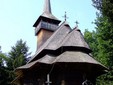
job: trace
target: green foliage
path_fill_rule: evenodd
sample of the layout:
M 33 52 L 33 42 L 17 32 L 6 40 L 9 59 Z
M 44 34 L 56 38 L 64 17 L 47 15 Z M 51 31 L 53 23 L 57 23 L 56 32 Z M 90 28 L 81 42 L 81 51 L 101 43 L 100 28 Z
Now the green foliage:
M 8 77 L 9 75 L 7 67 L 4 66 L 4 61 L 7 61 L 8 59 L 8 57 L 4 54 L 2 52 L 0 47 L 0 85 L 9 85 L 8 79 L 9 81 Z
M 29 48 L 26 44 L 26 42 L 24 42 L 21 40 L 20 40 L 14 45 L 16 46 L 13 46 L 11 50 L 8 54 L 8 55 L 2 53 L 1 48 L 0 46 L 0 85 L 12 85 L 11 83 L 12 79 L 13 81 L 15 77 L 14 71 L 16 68 L 25 64 L 26 64 L 27 60 L 27 59 L 31 53 L 27 52 L 29 51 Z
M 113 67 L 113 15 L 112 17 L 113 13 L 113 1 L 111 0 L 92 0 L 93 2 L 93 6 L 97 8 L 99 11 L 97 15 L 97 19 L 95 21 L 96 27 L 96 31 L 94 32 L 90 32 L 86 30 L 84 34 L 84 35 L 86 39 L 93 51 L 93 55 L 97 58 L 96 59 L 109 68 L 110 68 L 109 72 L 108 73 L 101 76 L 97 79 L 97 85 L 113 85 L 113 69 L 112 71 Z
M 112 53 L 113 47 L 113 37 L 112 39 L 113 35 L 113 28 L 111 27 L 113 27 L 111 23 L 108 21 L 107 17 L 105 17 L 101 16 L 103 17 L 98 17 L 97 21 L 96 22 L 97 28 L 96 26 L 97 35 L 98 47 L 99 51 L 97 52 L 99 52 L 98 57 L 100 61 L 105 62 L 103 64 L 107 66 L 108 67 L 112 67 L 113 65 L 113 56 L 112 58 L 113 54 L 113 51 Z
M 96 32 L 95 31 L 91 32 L 86 29 L 84 33 L 84 37 L 87 42 L 92 50 L 93 52 L 92 53 L 94 57 L 94 58 L 99 59 L 96 57 L 98 53 L 98 47 L 97 49 L 98 44 L 97 41 Z
M 108 73 L 101 76 L 97 78 L 97 85 L 113 85 L 113 71 L 112 70 L 108 72 Z
M 100 57 L 99 61 L 100 60 L 104 62 L 107 62 L 103 64 L 105 64 L 105 65 L 111 68 L 113 65 L 113 50 L 112 52 L 113 48 L 113 37 L 112 39 L 113 35 L 113 15 L 112 17 L 113 13 L 113 1 L 111 0 L 93 0 L 93 4 L 98 10 L 99 8 L 100 14 L 101 12 L 100 16 L 97 16 L 97 19 L 95 23 L 97 27 L 96 28 L 97 34 L 97 38 L 99 45 L 98 44 L 99 53 L 98 57 Z M 103 60 L 101 60 L 102 59 L 101 57 L 103 56 Z
M 113 23 L 113 1 L 111 0 L 92 0 L 93 2 L 93 6 L 97 8 L 100 12 L 100 14 L 101 12 L 103 16 L 107 16 L 107 17 L 110 21 L 111 22 Z
M 8 69 L 6 67 L 2 66 L 1 68 L 0 66 L 0 85 L 10 85 L 9 81 L 8 83 L 9 80 L 8 75 L 9 77 Z
M 14 70 L 16 68 L 20 66 L 25 65 L 27 61 L 27 57 L 29 57 L 30 53 L 28 53 L 29 48 L 26 44 L 26 42 L 21 41 L 23 40 L 18 40 L 20 41 L 17 41 L 16 45 L 12 47 L 11 51 L 10 51 L 8 56 L 10 57 L 10 58 L 7 64 L 9 68 Z
M 111 68 L 112 70 L 113 66 L 113 37 L 112 39 L 113 35 L 113 25 L 106 16 L 101 16 L 100 18 L 99 16 L 96 22 L 96 27 L 97 25 L 96 29 L 97 33 L 98 49 L 98 53 L 97 57 L 98 55 L 98 60 L 102 63 L 109 68 Z M 98 78 L 98 82 L 97 85 L 113 85 L 113 80 L 112 82 L 113 78 L 113 71 L 109 71 L 108 73 Z
M 109 68 L 113 69 L 113 37 L 112 39 L 113 35 L 113 30 L 112 26 L 113 27 L 111 23 L 108 21 L 107 17 L 99 16 L 96 21 L 95 23 L 96 25 L 96 31 L 90 32 L 87 30 L 85 30 L 84 36 L 86 40 L 90 46 L 93 51 L 93 54 L 94 58 L 95 58 L 100 62 Z M 113 72 L 111 69 L 107 74 L 100 76 L 97 80 L 97 85 L 113 85 Z
M 27 60 L 27 59 L 31 53 L 28 53 L 29 49 L 29 47 L 25 44 L 27 43 L 22 41 L 22 40 L 18 40 L 20 41 L 16 41 L 18 42 L 14 45 L 16 46 L 13 46 L 11 50 L 8 54 L 9 59 L 8 60 L 6 63 L 7 63 L 7 66 L 9 70 L 9 75 L 10 73 L 9 77 L 11 83 L 12 79 L 13 81 L 15 77 L 14 71 L 16 68 L 26 64 Z

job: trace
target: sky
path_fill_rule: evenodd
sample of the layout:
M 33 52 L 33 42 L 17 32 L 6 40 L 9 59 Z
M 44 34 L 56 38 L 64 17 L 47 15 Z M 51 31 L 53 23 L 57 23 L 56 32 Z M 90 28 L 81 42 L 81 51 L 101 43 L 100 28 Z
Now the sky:
M 36 40 L 37 42 L 36 37 L 34 33 L 34 29 L 33 25 L 38 18 L 42 13 L 43 12 L 44 0 L 0 0 L 0 45 L 2 48 L 2 52 L 7 53 L 11 50 L 11 47 L 15 45 L 17 41 L 18 40 L 23 39 L 21 40 L 26 41 L 28 48 L 29 46 L 29 50 L 33 55 L 36 51 L 36 44 L 37 46 Z M 57 17 L 57 18 L 63 22 L 64 20 L 65 19 L 61 16 L 64 16 L 66 10 L 67 14 L 67 18 L 68 17 L 67 21 L 73 29 L 76 26 L 75 21 L 76 23 L 76 19 L 79 23 L 79 29 L 83 32 L 87 29 L 90 31 L 94 30 L 94 26 L 96 26 L 90 22 L 93 22 L 96 18 L 96 10 L 92 5 L 92 0 L 51 0 L 51 4 L 52 14 Z

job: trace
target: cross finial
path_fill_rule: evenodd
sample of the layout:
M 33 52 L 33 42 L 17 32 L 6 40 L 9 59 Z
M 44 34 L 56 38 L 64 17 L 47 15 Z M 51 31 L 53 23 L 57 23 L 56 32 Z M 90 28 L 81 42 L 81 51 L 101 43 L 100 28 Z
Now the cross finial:
M 50 77 L 48 73 L 47 76 L 47 82 L 46 80 L 47 85 L 49 85 L 53 82 L 50 81 Z
M 76 23 L 75 21 L 76 25 L 77 28 L 79 23 L 76 19 Z
M 65 22 L 68 18 L 65 10 L 65 15 L 63 16 L 65 20 Z

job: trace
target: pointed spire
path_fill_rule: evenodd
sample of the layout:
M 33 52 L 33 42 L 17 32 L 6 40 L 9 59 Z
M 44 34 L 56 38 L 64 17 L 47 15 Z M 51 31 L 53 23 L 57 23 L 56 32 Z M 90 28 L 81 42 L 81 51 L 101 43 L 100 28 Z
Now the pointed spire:
M 51 22 L 57 25 L 61 22 L 61 21 L 56 18 L 52 13 L 51 11 L 51 7 L 50 0 L 45 0 L 44 5 L 43 13 L 42 13 L 33 26 L 33 27 L 37 27 L 37 26 L 40 22 L 42 20 L 46 22 L 47 21 L 49 21 L 49 24 Z
M 50 13 L 51 15 L 51 7 L 50 0 L 45 0 L 44 8 L 43 12 L 44 10 L 44 13 Z

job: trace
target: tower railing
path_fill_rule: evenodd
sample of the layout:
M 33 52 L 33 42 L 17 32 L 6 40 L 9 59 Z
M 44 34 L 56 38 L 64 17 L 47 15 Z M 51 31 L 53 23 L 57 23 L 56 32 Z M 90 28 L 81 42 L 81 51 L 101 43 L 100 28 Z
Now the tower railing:
M 41 21 L 35 29 L 35 35 L 38 33 L 41 28 L 43 28 L 47 30 L 54 31 L 56 31 L 58 26 L 59 25 L 57 25 L 50 23 L 42 21 Z

